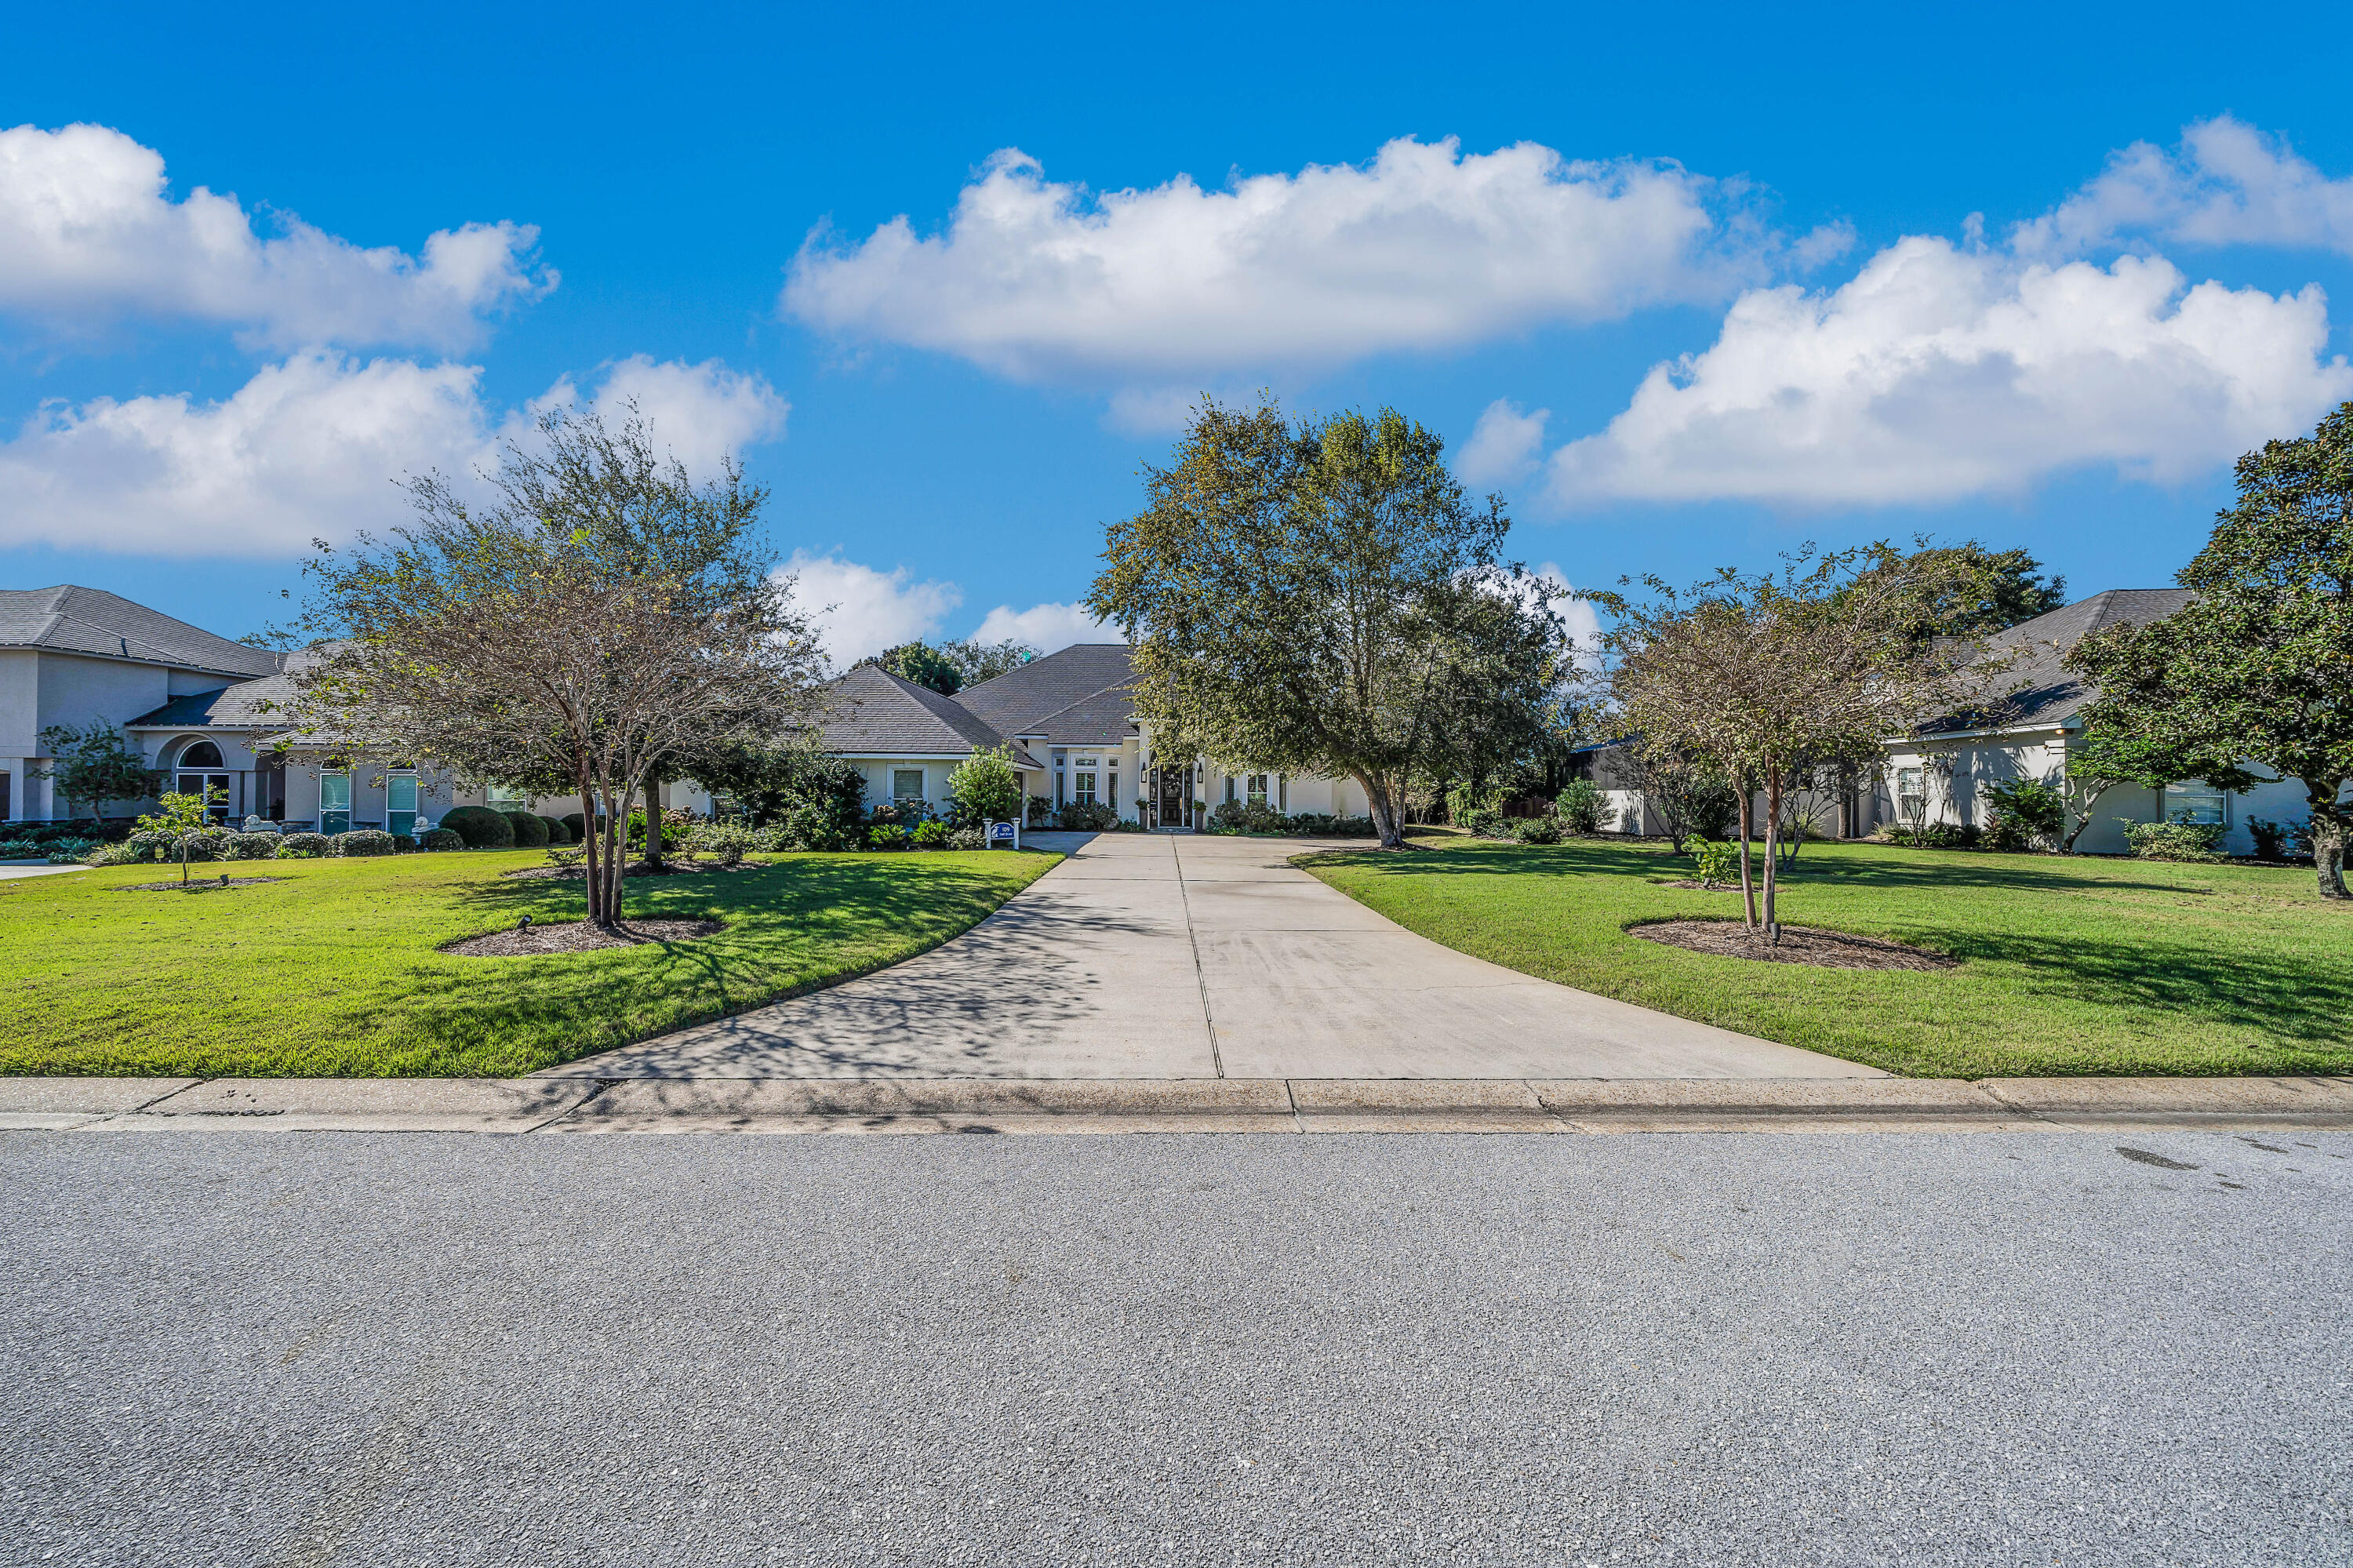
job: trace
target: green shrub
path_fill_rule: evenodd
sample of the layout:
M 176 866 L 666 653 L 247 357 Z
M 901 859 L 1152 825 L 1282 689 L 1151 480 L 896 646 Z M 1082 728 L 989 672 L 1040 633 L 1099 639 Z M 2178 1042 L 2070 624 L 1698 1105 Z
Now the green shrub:
M 331 842 L 335 845 L 333 853 L 343 857 L 370 857 L 395 853 L 396 847 L 394 835 L 383 831 L 362 829 L 338 835 Z
M 142 832 L 132 834 L 124 843 L 132 851 L 133 859 L 142 861 L 161 861 L 173 852 L 174 838 L 170 834 L 153 832 Z
M 895 823 L 878 823 L 869 829 L 868 841 L 873 849 L 888 851 L 904 849 L 908 835 L 904 828 Z
M 2126 823 L 2126 838 L 2134 857 L 2156 861 L 2209 863 L 2221 859 L 2217 848 L 2226 830 L 2221 823 L 2202 824 L 2179 821 L 2170 822 Z
M 967 851 L 977 851 L 987 849 L 986 831 L 977 825 L 955 829 L 949 836 L 947 847 L 954 850 Z
M 585 814 L 574 811 L 559 819 L 569 833 L 569 842 L 585 842 L 586 838 L 586 825 Z
M 459 833 L 470 849 L 509 849 L 514 847 L 514 827 L 506 815 L 485 807 L 461 806 L 448 812 L 440 819 L 439 827 Z
M 2027 823 L 2016 817 L 2004 813 L 1996 813 L 1984 829 L 1982 845 L 1987 850 L 2002 853 L 2022 853 L 2035 848 L 2036 835 Z
M 2031 847 L 2031 840 L 2048 840 L 2054 847 L 2064 833 L 2067 810 L 2063 787 L 2055 776 L 2047 779 L 2020 779 L 1980 785 L 1979 795 L 1994 813 L 1989 827 L 1989 847 Z
M 2255 857 L 2268 861 L 2282 861 L 2288 858 L 2291 829 L 2282 823 L 2265 819 L 2253 818 L 2246 824 L 2253 840 Z
M 127 843 L 118 844 L 107 844 L 97 847 L 85 855 L 82 863 L 94 867 L 109 867 L 136 863 L 140 857 Z
M 924 850 L 945 848 L 949 843 L 952 832 L 945 822 L 934 820 L 919 824 L 910 838 L 913 847 Z
M 533 814 L 519 810 L 511 810 L 501 813 L 510 825 L 513 848 L 543 848 L 549 842 L 546 821 Z
M 231 835 L 227 841 L 226 859 L 239 861 L 272 859 L 276 857 L 280 842 L 280 834 L 269 832 L 247 832 Z
M 1559 818 L 1550 815 L 1519 820 L 1517 823 L 1517 835 L 1520 842 L 1527 844 L 1548 845 L 1560 843 L 1563 837 L 1563 824 Z
M 563 819 L 540 815 L 536 820 L 541 823 L 545 834 L 545 842 L 550 845 L 562 845 L 575 842 L 575 836 Z
M 1302 835 L 1322 837 L 1352 837 L 1373 836 L 1374 829 L 1370 816 L 1340 816 L 1318 813 L 1299 813 L 1289 819 L 1289 831 Z
M 754 831 L 737 821 L 705 821 L 698 824 L 687 836 L 684 847 L 691 851 L 739 856 L 759 845 L 758 835 Z
M 1601 789 L 1589 779 L 1572 779 L 1560 792 L 1554 802 L 1553 810 L 1566 831 L 1578 836 L 1592 836 L 1607 831 L 1614 821 L 1616 813 Z
M 1473 835 L 1487 838 L 1504 838 L 1514 836 L 1509 819 L 1505 818 L 1500 807 L 1492 805 L 1472 809 L 1461 823 Z
M 951 773 L 947 786 L 961 821 L 974 823 L 1010 820 L 1021 803 L 1021 782 L 1011 764 L 1009 747 L 986 750 L 976 747 L 968 758 Z
M 432 852 L 445 852 L 460 850 L 466 847 L 466 841 L 460 833 L 446 827 L 438 827 L 424 833 L 421 842 L 422 849 Z
M 1033 795 L 1027 798 L 1024 826 L 1041 830 L 1052 826 L 1053 810 L 1050 800 L 1047 797 Z M 1200 802 L 1196 801 L 1195 808 L 1197 816 L 1202 809 Z
M 1728 841 L 1695 841 L 1692 851 L 1698 880 L 1706 887 L 1724 886 L 1737 878 L 1738 854 L 1736 846 Z
M 81 863 L 83 857 L 100 846 L 100 840 L 81 838 L 64 838 L 49 841 L 46 858 L 48 863 L 55 865 Z
M 406 834 L 393 835 L 394 853 L 415 853 L 418 847 L 417 840 L 414 836 Z
M 1117 819 L 1117 812 L 1103 802 L 1083 802 L 1072 801 L 1062 808 L 1059 814 L 1059 825 L 1063 831 L 1084 832 L 1107 832 Z
M 333 840 L 325 834 L 304 832 L 281 835 L 277 858 L 294 859 L 320 858 L 334 853 Z

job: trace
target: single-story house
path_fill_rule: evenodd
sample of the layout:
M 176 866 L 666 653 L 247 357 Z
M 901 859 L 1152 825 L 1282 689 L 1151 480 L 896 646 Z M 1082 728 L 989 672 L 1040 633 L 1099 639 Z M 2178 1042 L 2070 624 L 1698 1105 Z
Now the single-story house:
M 1992 654 L 2013 659 L 2009 679 L 2018 683 L 2000 723 L 1978 726 L 1947 725 L 1885 740 L 1881 775 L 1859 780 L 1847 797 L 1813 802 L 1820 830 L 1841 837 L 1863 837 L 1877 829 L 1912 821 L 1984 826 L 1991 816 L 1982 786 L 2020 778 L 2064 779 L 2069 753 L 2084 742 L 2083 711 L 2097 694 L 2090 683 L 2063 666 L 2064 656 L 2084 638 L 2119 622 L 2147 623 L 2171 614 L 2189 601 L 2191 590 L 2176 588 L 2107 590 L 2018 624 L 1989 640 Z M 2192 779 L 2158 789 L 2116 786 L 2094 800 L 2075 848 L 2085 853 L 2124 853 L 2127 824 L 2182 819 L 2224 825 L 2223 850 L 2250 854 L 2254 843 L 2245 823 L 2255 818 L 2301 824 L 2310 815 L 2302 783 L 2285 780 L 2232 796 Z M 1599 785 L 1619 816 L 1612 831 L 1634 834 L 1663 833 L 1664 824 L 1630 785 L 1630 736 L 1580 747 L 1575 754 L 1580 774 Z

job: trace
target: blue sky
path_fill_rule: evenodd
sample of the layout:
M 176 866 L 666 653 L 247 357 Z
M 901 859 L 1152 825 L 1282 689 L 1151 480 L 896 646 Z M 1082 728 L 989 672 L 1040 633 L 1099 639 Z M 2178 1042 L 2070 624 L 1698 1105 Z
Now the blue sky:
M 0 582 L 102 586 L 234 636 L 282 615 L 305 539 L 398 520 L 396 472 L 474 461 L 536 398 L 637 395 L 694 461 L 733 449 L 772 490 L 776 546 L 798 559 L 845 657 L 909 631 L 1071 637 L 1105 523 L 1130 512 L 1187 395 L 1271 387 L 1301 408 L 1392 403 L 1447 434 L 1467 476 L 1511 499 L 1516 553 L 1582 584 L 1765 564 L 1787 546 L 1926 533 L 2028 546 L 2080 590 L 2164 583 L 2204 537 L 2235 452 L 2353 396 L 2353 141 L 2340 12 L 2282 7 L 2245 28 L 2209 8 L 1988 8 L 1951 16 L 1618 8 L 1018 12 L 573 8 L 563 16 L 414 6 L 370 16 L 46 7 L 14 19 L 0 88 Z

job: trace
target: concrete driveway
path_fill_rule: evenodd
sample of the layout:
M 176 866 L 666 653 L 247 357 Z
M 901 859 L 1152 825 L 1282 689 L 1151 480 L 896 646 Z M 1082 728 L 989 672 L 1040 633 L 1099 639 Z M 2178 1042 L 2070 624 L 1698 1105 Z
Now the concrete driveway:
M 1414 935 L 1285 863 L 1304 847 L 1364 847 L 1211 835 L 1033 835 L 1071 857 L 965 935 L 897 967 L 819 992 L 552 1069 L 542 1076 L 650 1077 L 1378 1078 L 1867 1077 L 1878 1070 L 1669 1016 L 1494 967 Z

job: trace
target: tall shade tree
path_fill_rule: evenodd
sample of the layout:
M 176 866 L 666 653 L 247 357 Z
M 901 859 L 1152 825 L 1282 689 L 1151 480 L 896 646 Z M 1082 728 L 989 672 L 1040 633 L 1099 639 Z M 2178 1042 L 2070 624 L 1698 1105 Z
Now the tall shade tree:
M 1452 750 L 1487 742 L 1515 710 L 1535 722 L 1551 690 L 1564 640 L 1550 588 L 1497 559 L 1509 523 L 1497 498 L 1473 504 L 1446 466 L 1441 438 L 1391 409 L 1290 421 L 1270 398 L 1249 409 L 1204 401 L 1166 468 L 1147 467 L 1145 510 L 1107 528 L 1106 563 L 1086 602 L 1094 615 L 1121 626 L 1134 647 L 1136 706 L 1163 753 L 1197 749 L 1230 770 L 1309 772 L 1354 779 L 1363 789 L 1382 846 L 1402 848 L 1404 793 L 1412 776 L 1454 772 Z
M 1866 549 L 1790 556 L 1779 573 L 1746 576 L 1728 568 L 1684 591 L 1653 577 L 1639 579 L 1651 596 L 1645 601 L 1607 596 L 1619 619 L 1612 635 L 1615 695 L 1626 723 L 1643 736 L 1643 744 L 1712 764 L 1739 790 L 1745 923 L 1778 941 L 1777 858 L 1784 798 L 1826 766 L 1880 757 L 1884 740 L 1946 715 L 1972 712 L 1982 718 L 2000 692 L 2007 667 L 1975 639 L 1914 637 L 1926 600 L 1956 589 L 1952 576 L 1972 569 L 1965 562 L 1897 568 L 1902 558 L 1883 543 Z M 1761 906 L 1750 854 L 1753 794 L 1763 795 L 1765 827 Z
M 955 694 L 965 683 L 963 670 L 945 653 L 919 640 L 896 645 L 860 662 L 871 663 L 914 684 L 950 697 Z
M 2221 513 L 2209 543 L 2176 578 L 2197 595 L 2187 606 L 2158 622 L 2111 627 L 2076 645 L 2067 662 L 2099 684 L 2099 695 L 2084 710 L 2085 734 L 2119 748 L 2154 753 L 2174 779 L 2199 778 L 2227 790 L 2292 778 L 2306 789 L 2320 895 L 2334 901 L 2348 898 L 2342 870 L 2353 821 L 2353 402 L 2324 417 L 2313 436 L 2270 442 L 2236 463 L 2237 502 Z
M 309 566 L 315 589 L 305 617 L 319 655 L 298 678 L 291 747 L 322 754 L 344 746 L 447 769 L 468 780 L 548 790 L 558 780 L 584 800 L 589 920 L 608 930 L 620 924 L 628 815 L 655 778 L 730 739 L 767 739 L 805 725 L 825 662 L 809 626 L 756 531 L 766 493 L 730 461 L 703 482 L 656 450 L 634 407 L 617 426 L 596 415 L 557 409 L 541 419 L 536 441 L 510 443 L 486 501 L 470 502 L 437 473 L 409 481 L 417 520 L 381 540 L 364 535 L 348 555 L 322 545 Z

